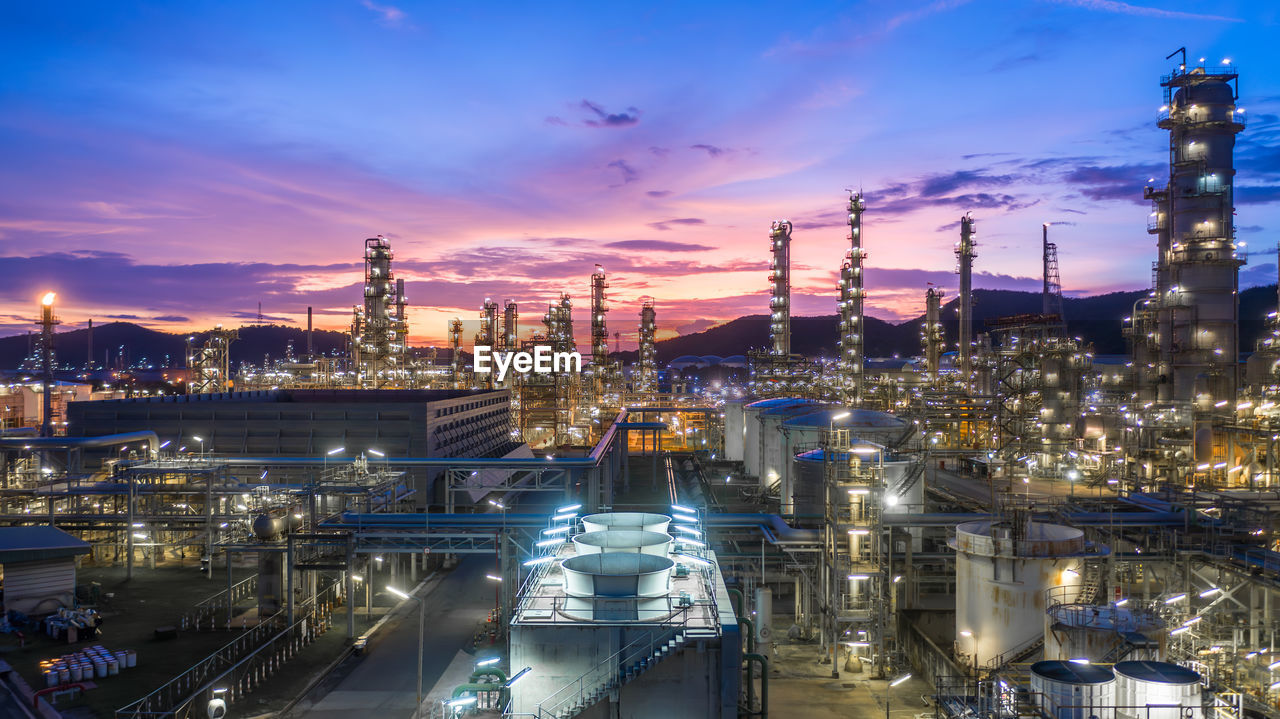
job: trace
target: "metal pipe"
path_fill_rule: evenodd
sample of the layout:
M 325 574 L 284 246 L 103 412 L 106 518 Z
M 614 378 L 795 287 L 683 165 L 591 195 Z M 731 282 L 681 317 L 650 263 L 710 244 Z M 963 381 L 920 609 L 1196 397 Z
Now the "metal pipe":
M 747 709 L 748 714 L 757 715 L 764 719 L 768 717 L 768 660 L 764 655 L 753 653 L 743 654 L 743 660 L 747 669 L 748 703 Z M 752 661 L 760 664 L 761 678 L 761 707 L 759 712 L 753 712 L 751 706 L 754 696 L 754 685 L 751 667 Z

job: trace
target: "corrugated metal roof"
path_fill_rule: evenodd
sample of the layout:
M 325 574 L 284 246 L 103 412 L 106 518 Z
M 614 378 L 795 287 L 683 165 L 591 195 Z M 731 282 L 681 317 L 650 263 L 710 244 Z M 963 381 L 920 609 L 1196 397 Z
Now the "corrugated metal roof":
M 55 527 L 49 526 L 30 526 L 28 527 L 0 527 L 0 563 L 35 561 L 54 558 L 63 558 L 88 553 L 90 549 L 89 544 Z

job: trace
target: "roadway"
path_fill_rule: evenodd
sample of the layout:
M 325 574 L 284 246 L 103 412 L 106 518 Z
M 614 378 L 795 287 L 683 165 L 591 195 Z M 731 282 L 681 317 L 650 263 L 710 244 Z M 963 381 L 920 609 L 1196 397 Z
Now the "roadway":
M 404 601 L 370 641 L 364 656 L 348 658 L 322 685 L 331 688 L 311 707 L 295 709 L 290 716 L 299 719 L 348 719 L 355 716 L 375 716 L 381 719 L 408 719 L 415 710 L 419 610 L 416 602 Z M 423 675 L 423 694 L 428 693 L 460 649 L 467 646 L 494 603 L 494 584 L 484 576 L 495 568 L 492 555 L 461 555 L 465 557 L 453 570 L 441 573 L 431 580 L 419 594 L 426 603 L 426 633 Z

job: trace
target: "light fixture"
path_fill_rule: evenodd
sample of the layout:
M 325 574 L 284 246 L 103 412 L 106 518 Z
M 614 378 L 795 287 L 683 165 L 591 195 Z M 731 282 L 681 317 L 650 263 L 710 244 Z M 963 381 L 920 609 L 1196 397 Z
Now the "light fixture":
M 891 687 L 895 687 L 910 679 L 912 675 L 908 673 L 892 681 L 889 685 Z
M 469 695 L 447 701 L 446 705 L 451 708 L 459 708 L 473 704 L 474 704 L 478 701 L 478 697 L 475 695 Z
M 475 666 L 479 667 L 488 666 L 496 664 L 500 661 L 501 657 L 492 657 L 486 659 L 480 660 L 475 663 Z
M 1187 594 L 1183 593 L 1184 594 L 1179 594 L 1164 600 L 1165 605 L 1169 605 L 1187 598 Z
M 1068 660 L 1073 663 L 1080 664 L 1084 664 L 1086 665 L 1091 663 L 1088 658 L 1072 658 Z
M 485 574 L 486 578 L 490 580 L 498 582 L 502 582 L 502 578 L 498 576 L 490 574 Z
M 564 540 L 560 538 L 543 539 L 535 543 L 535 546 L 542 548 L 559 545 L 564 543 Z
M 368 453 L 369 453 L 379 457 L 385 457 L 385 455 L 382 451 L 372 448 L 367 449 Z
M 344 451 L 345 447 L 337 447 L 332 449 L 327 452 L 327 456 L 332 456 L 343 451 Z
M 389 592 L 403 599 L 409 599 L 412 597 L 410 595 L 399 589 L 388 585 L 386 588 L 388 592 Z
M 850 417 L 851 413 L 847 411 L 835 415 L 830 418 L 832 422 L 841 420 Z
M 515 674 L 506 682 L 505 686 L 509 688 L 513 686 L 517 682 L 524 677 L 531 671 L 531 667 L 525 667 Z
M 702 558 L 679 552 L 672 552 L 673 556 L 676 556 L 704 566 L 712 566 L 713 562 Z
M 557 558 L 553 555 L 549 555 L 540 557 L 524 562 L 524 566 L 535 566 L 552 561 Z
M 571 527 L 569 525 L 565 525 L 559 527 L 541 530 L 543 534 L 556 534 L 568 531 Z
M 969 638 L 973 636 L 972 632 L 967 630 L 962 630 L 961 632 L 960 630 L 960 635 L 964 637 Z
M 558 508 L 556 511 L 557 514 L 574 511 L 579 509 L 583 506 L 580 504 L 575 504 L 567 506 Z
M 683 512 L 691 514 L 696 514 L 695 510 L 678 505 L 673 504 L 670 508 L 674 511 Z
M 701 537 L 702 533 L 695 529 L 681 525 L 672 525 L 673 529 L 690 534 L 696 537 Z

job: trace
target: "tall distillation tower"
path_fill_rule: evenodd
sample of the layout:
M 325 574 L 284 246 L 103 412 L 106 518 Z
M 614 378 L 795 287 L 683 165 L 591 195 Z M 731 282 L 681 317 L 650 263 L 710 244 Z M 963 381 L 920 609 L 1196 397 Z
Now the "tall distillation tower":
M 498 304 L 490 298 L 485 298 L 480 315 L 480 329 L 475 338 L 475 345 L 487 347 L 492 351 L 498 350 L 499 335 Z M 493 389 L 495 373 L 491 372 L 486 374 L 483 382 L 486 388 Z
M 351 329 L 353 365 L 357 376 L 357 386 L 375 388 L 399 385 L 405 378 L 407 347 L 406 299 L 404 293 L 404 281 L 393 277 L 391 266 L 393 255 L 389 241 L 380 235 L 365 241 L 365 265 L 364 306 L 354 308 Z
M 644 401 L 652 401 L 657 390 L 657 370 L 655 338 L 656 334 L 656 313 L 653 300 L 644 298 L 640 314 L 638 359 L 634 384 L 635 392 L 642 397 Z
M 850 193 L 848 204 L 849 237 L 851 244 L 841 270 L 839 290 L 840 346 L 841 350 L 839 370 L 841 395 L 843 401 L 855 407 L 862 406 L 864 390 L 864 356 L 863 301 L 864 294 L 863 263 L 865 253 L 862 247 L 861 218 L 866 207 L 861 192 Z
M 788 357 L 791 351 L 790 338 L 790 247 L 792 224 L 789 220 L 773 221 L 770 233 L 771 253 L 770 276 L 771 291 L 770 306 L 770 354 L 776 357 Z
M 507 299 L 504 305 L 501 342 L 500 343 L 502 349 L 508 351 L 514 351 L 518 349 L 518 305 L 513 299 Z
M 945 336 L 944 327 L 941 321 L 941 303 L 944 293 L 942 289 L 935 287 L 929 287 L 925 295 L 926 303 L 925 321 L 922 330 L 922 341 L 926 362 L 926 370 L 929 384 L 934 387 L 938 385 L 941 358 L 945 345 Z
M 591 276 L 591 339 L 592 345 L 591 390 L 591 401 L 597 407 L 602 404 L 608 391 L 609 379 L 608 331 L 605 317 L 608 310 L 606 290 L 609 286 L 602 266 L 597 264 Z
M 969 212 L 960 219 L 960 241 L 956 244 L 955 251 L 958 263 L 957 270 L 959 277 L 959 314 L 958 349 L 962 387 L 972 387 L 973 355 L 972 280 L 973 260 L 976 256 L 974 222 Z
M 449 324 L 450 370 L 450 384 L 453 389 L 463 389 L 464 378 L 462 347 L 463 321 L 459 318 L 454 318 Z
M 48 292 L 42 297 L 40 326 L 42 331 L 41 336 L 42 411 L 41 437 L 52 437 L 54 430 L 52 394 L 54 390 L 54 328 L 59 322 L 54 315 L 54 301 L 57 295 L 53 292 Z
M 1156 398 L 1162 401 L 1191 401 L 1198 411 L 1213 411 L 1216 405 L 1234 407 L 1238 385 L 1238 271 L 1244 260 L 1236 255 L 1233 194 L 1235 135 L 1244 129 L 1244 112 L 1236 107 L 1238 74 L 1231 66 L 1187 68 L 1184 49 L 1182 63 L 1161 81 L 1166 100 L 1158 126 L 1169 131 L 1169 181 L 1163 189 L 1145 188 L 1144 197 L 1153 201 L 1153 220 L 1148 227 L 1157 235 L 1156 289 L 1152 302 L 1156 318 L 1154 330 L 1158 345 Z

